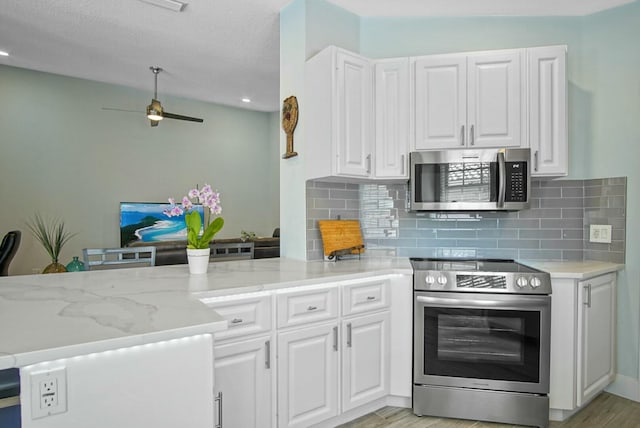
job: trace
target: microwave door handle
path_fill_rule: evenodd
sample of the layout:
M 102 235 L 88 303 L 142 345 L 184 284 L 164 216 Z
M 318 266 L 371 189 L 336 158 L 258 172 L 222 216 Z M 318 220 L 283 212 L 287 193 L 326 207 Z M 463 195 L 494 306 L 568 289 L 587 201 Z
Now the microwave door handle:
M 506 185 L 506 172 L 505 157 L 504 152 L 500 152 L 497 154 L 498 170 L 498 183 L 497 208 L 503 208 L 505 203 Z

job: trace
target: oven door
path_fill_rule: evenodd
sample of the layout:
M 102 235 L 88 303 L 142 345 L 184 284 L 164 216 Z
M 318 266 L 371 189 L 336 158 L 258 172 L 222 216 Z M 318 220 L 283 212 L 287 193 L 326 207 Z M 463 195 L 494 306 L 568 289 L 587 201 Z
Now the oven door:
M 415 292 L 414 307 L 414 384 L 449 386 L 546 394 L 549 390 L 550 305 L 550 295 L 513 295 L 482 293 Z

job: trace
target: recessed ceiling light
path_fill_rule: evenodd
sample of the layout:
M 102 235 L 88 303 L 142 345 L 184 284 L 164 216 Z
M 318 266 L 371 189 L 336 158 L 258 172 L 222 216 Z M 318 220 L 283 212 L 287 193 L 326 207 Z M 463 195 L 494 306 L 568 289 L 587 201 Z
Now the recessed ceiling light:
M 9 56 L 9 53 L 4 51 L 0 50 L 0 56 Z
M 244 97 L 243 99 L 242 97 L 242 102 L 246 103 L 250 103 L 251 101 L 251 99 L 246 97 Z

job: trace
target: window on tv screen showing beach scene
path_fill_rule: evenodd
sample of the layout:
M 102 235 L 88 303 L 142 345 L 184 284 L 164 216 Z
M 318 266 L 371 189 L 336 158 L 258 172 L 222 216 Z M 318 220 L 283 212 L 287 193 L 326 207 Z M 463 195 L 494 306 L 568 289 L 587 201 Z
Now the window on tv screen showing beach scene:
M 187 232 L 184 219 L 184 215 L 176 217 L 169 217 L 163 213 L 164 210 L 170 209 L 171 205 L 167 203 L 140 203 L 120 202 L 120 225 L 121 247 L 125 247 L 137 242 L 186 241 Z M 198 211 L 203 219 L 204 211 L 203 206 L 194 206 L 194 209 Z

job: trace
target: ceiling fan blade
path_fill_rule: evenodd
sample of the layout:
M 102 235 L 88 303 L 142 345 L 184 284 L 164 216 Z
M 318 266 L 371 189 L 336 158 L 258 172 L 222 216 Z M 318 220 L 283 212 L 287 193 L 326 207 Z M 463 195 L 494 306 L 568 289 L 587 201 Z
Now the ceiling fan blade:
M 165 118 L 172 119 L 182 120 L 194 122 L 203 123 L 203 119 L 199 118 L 192 117 L 175 114 L 164 111 L 163 113 L 163 117 Z
M 129 112 L 138 113 L 144 113 L 143 111 L 137 110 L 133 110 L 117 108 L 105 107 L 101 107 L 102 110 L 113 111 Z

